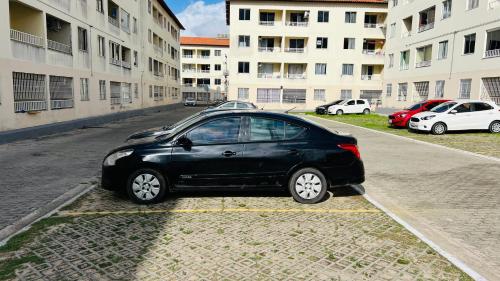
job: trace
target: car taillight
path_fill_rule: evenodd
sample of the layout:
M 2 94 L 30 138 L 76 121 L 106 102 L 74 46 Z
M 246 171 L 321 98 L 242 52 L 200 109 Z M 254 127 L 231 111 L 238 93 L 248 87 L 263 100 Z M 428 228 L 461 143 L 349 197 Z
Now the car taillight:
M 358 149 L 357 145 L 353 144 L 339 144 L 338 147 L 347 151 L 349 151 L 353 153 L 358 159 L 361 159 L 360 153 Z

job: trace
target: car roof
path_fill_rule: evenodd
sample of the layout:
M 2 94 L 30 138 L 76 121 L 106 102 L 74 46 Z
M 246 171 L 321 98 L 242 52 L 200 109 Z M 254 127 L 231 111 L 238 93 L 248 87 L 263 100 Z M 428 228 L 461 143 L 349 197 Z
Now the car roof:
M 297 121 L 303 123 L 308 123 L 303 119 L 296 116 L 284 113 L 270 111 L 258 110 L 218 110 L 218 111 L 206 113 L 205 118 L 217 117 L 242 115 L 251 116 L 255 116 L 273 118 L 278 118 L 292 120 Z

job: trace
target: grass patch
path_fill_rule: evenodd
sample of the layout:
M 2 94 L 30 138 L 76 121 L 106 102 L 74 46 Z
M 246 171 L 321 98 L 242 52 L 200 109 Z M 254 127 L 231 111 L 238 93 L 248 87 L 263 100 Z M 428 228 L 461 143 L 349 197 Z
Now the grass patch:
M 35 237 L 49 228 L 56 225 L 67 223 L 72 223 L 74 218 L 66 217 L 50 217 L 41 220 L 35 223 L 27 230 L 18 234 L 13 237 L 4 245 L 0 247 L 0 253 L 10 252 L 19 250 L 23 245 L 32 241 Z
M 0 262 L 0 280 L 7 280 L 13 278 L 15 274 L 15 270 L 17 269 L 24 264 L 28 263 L 32 263 L 39 264 L 44 262 L 45 261 L 41 258 L 35 255 L 28 255 L 30 256 L 19 257 L 21 258 L 12 259 Z
M 354 114 L 338 116 L 334 115 L 318 115 L 314 113 L 306 113 L 306 115 L 313 116 L 349 124 L 406 137 L 418 140 L 450 147 L 472 152 L 488 156 L 491 156 L 500 158 L 500 134 L 494 134 L 483 131 L 470 131 L 450 132 L 444 135 L 439 136 L 425 133 L 419 133 L 411 132 L 404 128 L 401 129 L 388 126 L 387 117 L 375 114 L 365 115 L 360 115 Z

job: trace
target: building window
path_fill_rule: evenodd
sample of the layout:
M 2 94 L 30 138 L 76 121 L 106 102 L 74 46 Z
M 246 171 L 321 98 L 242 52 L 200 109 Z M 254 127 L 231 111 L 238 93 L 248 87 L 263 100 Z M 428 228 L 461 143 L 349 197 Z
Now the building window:
M 80 87 L 81 101 L 89 101 L 89 91 L 88 87 L 89 79 L 87 78 L 81 78 L 80 81 Z
M 249 73 L 249 62 L 238 62 L 238 73 Z
M 446 0 L 442 2 L 442 19 L 445 19 L 450 17 L 451 16 L 452 0 Z
M 133 33 L 136 34 L 137 34 L 138 29 L 137 20 L 134 16 L 133 19 Z
M 396 23 L 391 23 L 389 33 L 389 38 L 394 38 L 396 31 Z
M 441 41 L 440 43 L 439 41 L 438 58 L 440 60 L 445 59 L 447 58 L 448 48 L 448 41 Z
M 284 89 L 283 92 L 283 103 L 288 103 L 299 104 L 306 103 L 306 90 L 304 89 Z
M 103 0 L 96 0 L 96 10 L 101 13 L 105 13 L 104 12 Z
M 386 95 L 387 97 L 391 97 L 392 95 L 392 84 L 390 83 L 386 85 Z
M 419 95 L 421 101 L 426 100 L 428 99 L 429 91 L 429 82 L 427 81 L 422 81 L 420 82 L 414 82 L 414 85 L 416 93 Z
M 471 87 L 472 79 L 462 79 L 460 80 L 459 97 L 461 99 L 470 99 Z
M 221 85 L 221 79 L 216 79 L 218 78 L 214 79 L 214 85 Z
M 392 7 L 396 7 L 398 4 L 398 0 L 392 0 Z
M 404 51 L 403 50 L 400 54 L 400 70 L 405 70 L 409 69 L 409 65 L 410 51 L 408 50 Z
M 318 11 L 318 22 L 326 23 L 329 22 L 329 11 Z
M 427 67 L 431 65 L 432 55 L 432 45 L 428 45 L 426 46 L 417 48 L 416 51 L 417 51 L 416 60 L 416 67 Z
M 399 83 L 398 88 L 398 101 L 406 101 L 407 97 L 408 83 Z
M 122 8 L 120 11 L 120 17 L 121 27 L 123 31 L 127 32 L 125 33 L 130 33 L 130 14 L 124 10 Z
M 139 97 L 138 83 L 135 83 L 134 86 L 134 96 L 137 100 Z
M 436 80 L 435 91 L 435 97 L 438 98 L 443 98 L 444 96 L 444 91 L 445 81 L 443 80 L 438 80 L 437 82 Z
M 315 68 L 315 74 L 318 75 L 326 75 L 326 70 L 327 64 L 323 63 L 316 63 Z
M 150 72 L 154 71 L 153 70 L 153 61 L 151 57 L 150 56 L 148 60 L 148 64 L 149 68 L 148 66 Z
M 138 52 L 136 51 L 134 51 L 134 66 L 137 67 L 138 67 Z
M 281 90 L 278 88 L 268 88 L 270 89 L 262 88 L 258 88 L 257 91 L 257 103 L 280 103 Z
M 248 100 L 249 98 L 249 88 L 238 88 L 238 100 Z
M 98 55 L 102 57 L 105 57 L 105 38 L 101 36 L 98 36 Z
M 343 89 L 342 88 L 341 93 L 340 99 L 351 99 L 352 97 L 352 90 L 350 89 Z
M 152 41 L 152 34 L 151 29 L 148 29 L 148 42 L 151 43 Z
M 14 106 L 15 112 L 23 112 L 47 110 L 46 85 L 46 77 L 45 75 L 29 73 L 13 72 L 12 74 L 14 101 Z
M 148 13 L 151 14 L 152 7 L 152 3 L 151 0 L 148 0 Z
M 319 101 L 326 101 L 325 89 L 315 89 L 314 92 L 314 100 Z
M 467 10 L 470 10 L 478 7 L 479 1 L 480 0 L 467 0 Z
M 500 77 L 484 77 L 486 78 L 482 78 L 482 93 L 487 97 L 488 97 L 498 105 L 500 105 Z
M 49 76 L 49 88 L 51 107 L 52 110 L 56 109 L 73 108 L 74 104 L 73 93 L 73 78 L 69 77 L 57 76 Z
M 389 63 L 388 67 L 391 68 L 394 66 L 394 54 L 389 54 Z
M 88 51 L 88 43 L 87 30 L 83 28 L 79 27 L 78 28 L 78 46 L 80 51 Z
M 355 49 L 355 38 L 344 38 L 344 47 L 342 48 L 347 49 Z
M 316 48 L 319 49 L 326 49 L 328 46 L 328 38 L 324 37 L 318 37 L 316 43 Z
M 250 9 L 239 9 L 239 20 L 245 21 L 249 21 L 250 19 Z
M 241 47 L 250 47 L 250 36 L 246 35 L 239 35 L 238 46 Z
M 219 57 L 221 56 L 221 50 L 214 50 L 214 56 Z
M 476 33 L 472 34 L 466 35 L 464 37 L 464 54 L 473 54 L 475 51 Z
M 342 67 L 342 75 L 347 75 L 351 76 L 353 75 L 353 71 L 354 65 L 352 64 L 343 64 Z
M 99 80 L 99 88 L 100 100 L 106 100 L 106 81 L 104 80 Z
M 345 12 L 345 23 L 356 23 L 356 12 Z
M 221 71 L 221 65 L 219 64 L 215 64 L 214 67 L 215 71 Z

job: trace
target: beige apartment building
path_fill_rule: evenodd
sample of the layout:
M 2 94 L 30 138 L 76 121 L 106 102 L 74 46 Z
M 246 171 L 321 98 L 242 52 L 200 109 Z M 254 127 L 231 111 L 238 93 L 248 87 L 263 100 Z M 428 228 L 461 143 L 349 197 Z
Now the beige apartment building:
M 385 70 L 384 63 L 387 2 L 382 0 L 352 0 L 278 1 L 226 0 L 227 22 L 230 28 L 230 39 L 229 72 L 231 76 L 228 98 L 250 101 L 266 109 L 287 109 L 294 108 L 298 110 L 313 109 L 315 106 L 341 98 L 368 98 L 376 105 L 382 94 L 383 75 Z
M 193 98 L 202 103 L 212 101 L 223 100 L 227 98 L 228 84 L 228 77 L 227 64 L 229 49 L 229 39 L 222 35 L 216 38 L 200 37 L 181 37 L 181 66 L 182 96 L 183 100 L 189 97 Z
M 452 99 L 466 98 L 492 100 L 500 105 L 500 0 L 390 0 L 387 22 L 387 37 L 385 65 L 383 106 L 402 107 L 422 100 L 439 98 Z
M 180 30 L 184 28 L 163 0 L 7 0 L 0 2 L 0 37 L 3 43 L 0 47 L 0 131 L 29 127 L 169 104 L 180 101 Z

